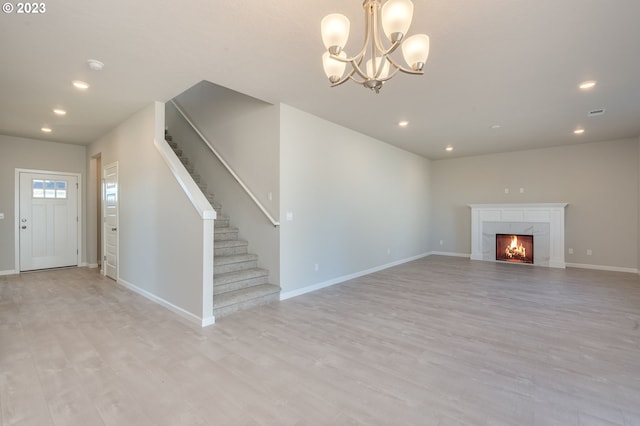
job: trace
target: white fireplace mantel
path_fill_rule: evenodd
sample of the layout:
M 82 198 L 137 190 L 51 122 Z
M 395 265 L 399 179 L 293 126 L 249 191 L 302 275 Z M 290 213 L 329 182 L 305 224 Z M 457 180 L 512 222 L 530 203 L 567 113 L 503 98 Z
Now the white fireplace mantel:
M 525 223 L 535 224 L 546 223 L 549 227 L 548 247 L 541 247 L 548 254 L 540 265 L 558 268 L 565 268 L 564 247 L 565 209 L 568 203 L 532 203 L 528 204 L 468 204 L 471 209 L 471 259 L 478 260 L 495 260 L 495 253 L 491 259 L 483 246 L 483 236 L 488 223 L 494 224 L 515 225 Z

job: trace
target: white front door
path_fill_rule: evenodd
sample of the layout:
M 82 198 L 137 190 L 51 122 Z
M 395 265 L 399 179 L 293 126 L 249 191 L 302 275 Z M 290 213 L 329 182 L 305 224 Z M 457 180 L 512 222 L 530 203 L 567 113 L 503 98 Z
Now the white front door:
M 78 175 L 72 175 L 24 172 L 19 172 L 19 221 L 20 271 L 25 271 L 78 265 Z
M 103 233 L 104 247 L 103 254 L 104 252 L 103 270 L 105 275 L 117 281 L 118 273 L 117 274 L 118 263 L 118 162 L 105 166 L 103 174 L 103 210 L 104 224 Z

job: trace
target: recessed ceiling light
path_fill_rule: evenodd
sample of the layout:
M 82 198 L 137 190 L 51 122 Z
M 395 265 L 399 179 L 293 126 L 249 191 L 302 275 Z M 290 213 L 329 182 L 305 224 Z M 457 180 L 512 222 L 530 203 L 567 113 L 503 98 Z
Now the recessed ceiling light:
M 82 81 L 76 80 L 72 82 L 73 86 L 80 90 L 85 90 L 89 88 L 90 87 L 88 83 Z
M 67 112 L 63 109 L 58 108 L 54 108 L 53 111 L 56 115 L 62 116 L 66 115 Z
M 444 149 L 449 152 L 453 151 L 454 147 L 453 149 L 453 146 L 449 145 Z
M 582 134 L 586 131 L 583 129 L 579 128 L 575 130 L 574 129 L 574 134 L 580 135 L 578 134 Z
M 495 125 L 491 125 L 490 128 L 493 129 L 500 129 L 502 126 L 499 124 L 493 124 Z
M 409 122 L 405 120 L 398 122 L 398 126 L 403 127 L 404 127 L 408 126 Z
M 88 65 L 91 70 L 96 71 L 101 71 L 104 67 L 104 63 L 103 63 L 100 61 L 93 59 L 89 59 L 87 62 Z
M 583 90 L 587 90 L 592 88 L 596 85 L 596 81 L 590 80 L 592 81 L 586 81 L 582 82 L 579 86 L 579 88 Z
M 42 132 L 47 133 L 51 133 L 52 131 L 52 129 L 48 127 L 42 127 L 41 130 Z

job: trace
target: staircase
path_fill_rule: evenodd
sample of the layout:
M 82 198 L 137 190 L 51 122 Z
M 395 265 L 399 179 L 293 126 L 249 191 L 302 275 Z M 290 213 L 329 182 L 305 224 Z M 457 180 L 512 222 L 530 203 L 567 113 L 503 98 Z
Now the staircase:
M 271 303 L 279 300 L 280 287 L 268 282 L 269 271 L 258 267 L 258 255 L 248 253 L 248 242 L 238 239 L 239 229 L 231 226 L 229 217 L 222 214 L 222 207 L 214 198 L 192 164 L 170 135 L 165 130 L 165 139 L 216 211 L 217 215 L 214 228 L 214 265 L 213 314 L 217 318 L 254 307 Z

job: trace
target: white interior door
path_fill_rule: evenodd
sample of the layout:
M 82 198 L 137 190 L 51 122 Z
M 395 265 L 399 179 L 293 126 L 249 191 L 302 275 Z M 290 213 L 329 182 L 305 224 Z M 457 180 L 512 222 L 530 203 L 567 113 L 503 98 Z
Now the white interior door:
M 20 256 L 20 271 L 25 271 L 78 265 L 78 176 L 74 175 L 19 172 L 19 234 Z
M 117 270 L 118 266 L 118 162 L 105 166 L 103 174 L 103 210 L 104 225 L 103 232 L 104 247 L 103 254 L 104 252 L 103 270 L 105 275 L 117 281 L 118 274 Z

